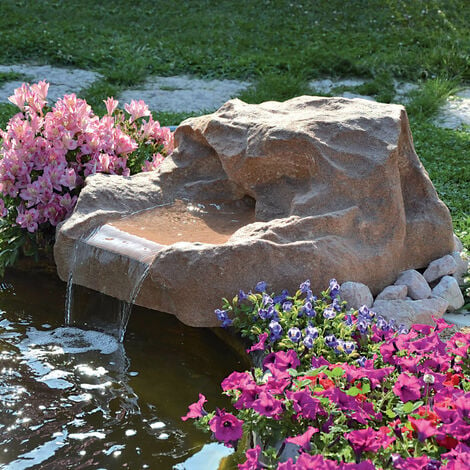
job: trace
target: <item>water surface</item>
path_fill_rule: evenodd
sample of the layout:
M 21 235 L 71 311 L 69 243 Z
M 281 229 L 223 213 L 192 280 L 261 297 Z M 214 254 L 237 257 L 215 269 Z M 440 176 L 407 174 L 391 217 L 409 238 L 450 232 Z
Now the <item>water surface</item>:
M 207 395 L 209 409 L 230 405 L 220 394 L 220 381 L 234 369 L 244 370 L 246 366 L 242 359 L 210 330 L 186 327 L 169 315 L 137 307 L 133 310 L 123 344 L 113 336 L 113 327 L 107 333 L 63 325 L 65 285 L 54 276 L 11 271 L 6 274 L 0 289 L 0 469 L 109 469 L 120 468 L 181 469 L 216 469 L 219 453 L 226 450 L 210 443 L 210 436 L 197 430 L 190 422 L 182 422 L 180 417 L 186 413 L 188 404 L 197 400 L 199 391 Z M 81 325 L 88 317 L 89 327 L 97 323 L 102 330 L 113 316 L 105 296 L 84 292 L 80 301 L 74 307 L 82 310 Z

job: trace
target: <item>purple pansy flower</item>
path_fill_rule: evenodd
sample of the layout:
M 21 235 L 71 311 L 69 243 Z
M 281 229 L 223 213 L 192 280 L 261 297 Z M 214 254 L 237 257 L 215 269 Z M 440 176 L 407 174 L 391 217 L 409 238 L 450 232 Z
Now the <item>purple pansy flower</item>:
M 334 278 L 330 280 L 329 285 L 329 293 L 330 297 L 332 300 L 338 295 L 340 288 L 340 286 L 336 280 Z
M 255 291 L 259 292 L 260 293 L 265 292 L 267 287 L 267 283 L 265 281 L 261 281 L 257 283 L 255 287 Z
M 269 323 L 269 328 L 271 335 L 271 340 L 274 341 L 278 339 L 282 336 L 283 329 L 279 322 L 278 322 L 274 320 Z
M 288 330 L 288 336 L 291 341 L 295 343 L 297 343 L 301 340 L 302 336 L 300 329 L 296 327 L 293 327 Z
M 227 311 L 219 309 L 216 309 L 215 312 L 216 315 L 221 324 L 222 327 L 225 328 L 231 325 L 232 325 L 233 321 L 229 318 Z
M 333 308 L 329 307 L 327 307 L 323 312 L 323 317 L 327 319 L 331 319 L 335 317 L 336 317 L 336 312 Z

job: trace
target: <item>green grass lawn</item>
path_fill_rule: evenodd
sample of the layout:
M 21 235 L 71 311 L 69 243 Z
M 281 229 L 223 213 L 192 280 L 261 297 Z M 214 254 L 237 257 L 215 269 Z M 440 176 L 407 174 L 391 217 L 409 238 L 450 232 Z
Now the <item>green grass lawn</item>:
M 103 79 L 84 91 L 83 95 L 98 113 L 104 111 L 102 100 L 108 96 L 117 96 L 123 88 L 138 84 L 150 75 L 190 74 L 201 77 L 247 79 L 254 85 L 240 97 L 248 102 L 260 102 L 268 99 L 283 100 L 305 93 L 312 93 L 308 87 L 309 80 L 326 77 L 333 78 L 357 77 L 370 79 L 365 92 L 374 94 L 379 101 L 389 102 L 393 96 L 393 79 L 418 83 L 421 87 L 408 107 L 416 148 L 440 195 L 452 211 L 456 231 L 470 249 L 470 207 L 469 198 L 470 136 L 469 132 L 438 129 L 430 123 L 440 105 L 453 90 L 469 85 L 470 7 L 468 0 L 338 0 L 318 1 L 245 0 L 131 1 L 2 0 L 0 20 L 0 64 L 35 62 L 89 69 L 102 73 Z M 156 112 L 161 124 L 176 124 L 188 115 Z M 3 126 L 14 110 L 9 105 L 0 105 L 0 125 Z

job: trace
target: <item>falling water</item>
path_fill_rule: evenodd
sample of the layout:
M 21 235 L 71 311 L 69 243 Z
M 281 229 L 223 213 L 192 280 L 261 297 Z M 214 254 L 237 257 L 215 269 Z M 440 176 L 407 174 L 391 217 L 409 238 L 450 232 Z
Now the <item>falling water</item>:
M 76 241 L 74 247 L 67 284 L 65 306 L 65 324 L 103 330 L 114 335 L 119 341 L 123 341 L 133 305 L 149 272 L 154 253 L 145 252 L 145 256 L 135 258 L 131 256 L 122 258 L 122 263 L 114 263 L 117 254 L 109 247 L 119 241 L 118 237 L 111 236 L 105 225 L 94 231 L 89 235 Z M 120 277 L 124 282 L 119 288 L 120 299 L 109 297 L 82 287 L 84 279 L 98 279 L 103 292 L 107 291 L 110 276 L 105 275 L 111 270 L 122 270 Z M 107 318 L 103 318 L 104 311 Z
M 69 326 L 71 324 L 72 314 L 73 289 L 73 271 L 71 270 L 69 274 L 68 280 L 67 283 L 65 303 L 65 325 Z
M 129 301 L 119 300 L 119 311 L 120 323 L 118 329 L 118 338 L 121 343 L 123 341 L 127 326 L 133 306 L 142 286 L 144 282 L 147 277 L 150 270 L 150 263 L 145 268 L 143 272 L 135 285 L 131 293 L 130 299 Z

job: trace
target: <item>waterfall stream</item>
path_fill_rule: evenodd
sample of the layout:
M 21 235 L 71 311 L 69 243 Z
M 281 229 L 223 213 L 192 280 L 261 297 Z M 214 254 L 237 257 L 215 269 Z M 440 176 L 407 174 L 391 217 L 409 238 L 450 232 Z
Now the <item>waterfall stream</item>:
M 117 243 L 127 243 L 119 239 L 119 234 L 114 230 L 110 235 L 108 226 L 103 226 L 94 231 L 89 235 L 75 241 L 66 290 L 65 309 L 65 324 L 69 326 L 76 326 L 103 330 L 114 335 L 119 341 L 123 341 L 133 306 L 148 275 L 155 253 L 147 251 L 136 256 L 134 252 L 130 251 L 125 255 L 117 254 L 113 249 Z M 84 286 L 90 287 L 90 279 L 100 283 L 100 290 L 104 292 L 112 291 L 114 299 L 109 298 L 105 295 L 88 290 L 84 293 Z M 117 287 L 108 285 L 110 276 L 105 275 L 111 271 L 115 274 L 117 270 L 122 281 Z M 106 318 L 102 317 L 102 312 L 106 312 Z M 107 308 L 102 308 L 105 303 Z

